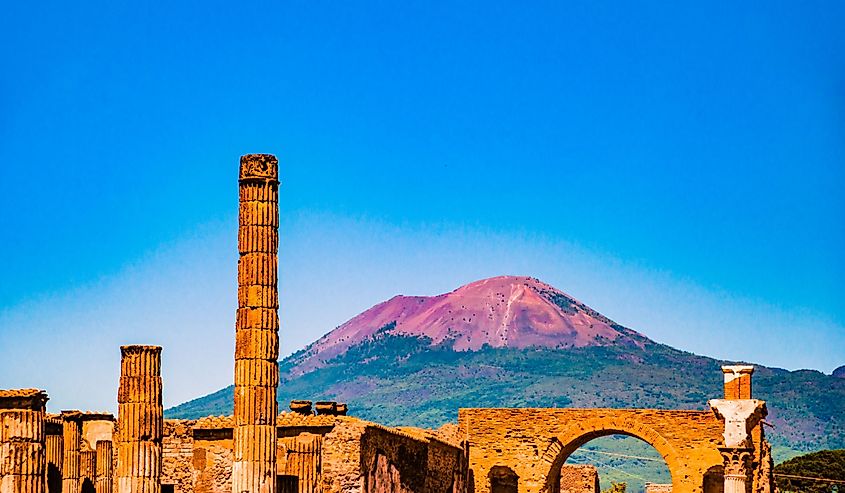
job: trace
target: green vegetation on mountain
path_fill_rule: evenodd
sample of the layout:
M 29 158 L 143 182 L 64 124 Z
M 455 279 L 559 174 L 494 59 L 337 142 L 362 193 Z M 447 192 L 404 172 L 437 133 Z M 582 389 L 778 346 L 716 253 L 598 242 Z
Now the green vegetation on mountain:
M 776 481 L 778 489 L 783 492 L 822 493 L 845 490 L 845 450 L 825 450 L 793 458 L 775 467 Z M 832 480 L 837 482 L 827 482 L 822 479 Z
M 455 351 L 446 345 L 431 346 L 426 337 L 408 337 L 380 331 L 373 338 L 351 348 L 322 367 L 300 376 L 290 376 L 297 353 L 280 362 L 281 384 L 279 390 L 280 409 L 285 409 L 290 399 L 335 400 L 349 403 L 351 414 L 386 424 L 436 427 L 456 419 L 459 407 L 615 407 L 686 409 L 705 409 L 707 400 L 720 397 L 722 392 L 720 361 L 649 342 L 643 346 L 591 346 L 579 348 L 493 348 L 486 346 L 478 351 Z M 766 431 L 778 452 L 803 451 L 845 447 L 845 379 L 834 378 L 815 371 L 789 371 L 758 367 L 754 375 L 754 396 L 768 401 L 770 427 Z M 167 410 L 167 416 L 191 418 L 212 414 L 231 414 L 233 402 L 232 387 Z

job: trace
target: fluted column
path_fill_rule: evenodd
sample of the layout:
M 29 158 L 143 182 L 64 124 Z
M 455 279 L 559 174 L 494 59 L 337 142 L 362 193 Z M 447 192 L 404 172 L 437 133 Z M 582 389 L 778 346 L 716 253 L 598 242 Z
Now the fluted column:
M 96 451 L 92 450 L 80 451 L 80 493 L 95 493 L 96 471 Z
M 234 389 L 234 459 L 232 473 L 232 493 L 276 493 L 276 431 L 278 371 L 278 292 L 277 287 L 278 245 L 278 161 L 274 156 L 266 154 L 243 155 L 240 160 L 239 193 L 240 198 L 238 244 L 239 253 L 238 270 L 238 308 L 236 318 L 236 335 Z
M 62 411 L 61 415 L 63 424 L 63 450 L 62 473 L 62 493 L 80 493 L 80 453 L 82 422 L 82 414 L 78 411 Z
M 61 417 L 51 416 L 45 419 L 46 440 L 45 438 L 46 450 L 45 484 L 47 493 L 61 493 L 62 487 L 63 445 L 63 426 Z
M 34 389 L 0 391 L 0 493 L 44 493 L 46 460 L 45 447 L 45 405 L 48 397 L 43 391 Z
M 163 410 L 162 403 L 162 383 L 160 374 L 161 358 L 161 347 L 134 345 L 121 347 L 121 374 L 118 395 L 118 442 L 116 478 L 118 493 L 160 493 L 160 484 L 162 453 Z
M 96 446 L 96 493 L 112 493 L 113 489 L 113 450 L 112 441 L 104 440 L 99 440 Z

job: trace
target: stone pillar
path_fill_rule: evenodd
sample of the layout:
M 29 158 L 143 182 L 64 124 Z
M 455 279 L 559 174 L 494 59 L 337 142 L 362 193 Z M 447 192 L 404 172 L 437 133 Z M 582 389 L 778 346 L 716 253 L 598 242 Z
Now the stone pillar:
M 133 345 L 121 347 L 121 373 L 118 394 L 117 464 L 116 479 L 118 493 L 160 493 L 161 483 L 163 414 L 162 399 L 162 383 L 160 374 L 161 358 L 161 346 L 151 346 Z
M 80 477 L 79 481 L 81 493 L 95 493 L 96 471 L 96 452 L 92 450 L 80 451 Z
M 718 449 L 722 455 L 724 467 L 724 493 L 747 493 L 747 483 L 749 478 L 750 470 L 749 464 L 753 449 L 742 447 L 723 447 Z
M 0 493 L 44 493 L 46 460 L 45 445 L 45 405 L 48 398 L 45 392 L 36 389 L 0 390 Z
M 96 493 L 112 493 L 113 487 L 113 452 L 112 441 L 102 440 L 97 442 L 96 447 Z
M 278 161 L 274 156 L 265 154 L 249 154 L 240 158 L 239 193 L 240 198 L 238 244 L 239 253 L 238 270 L 238 308 L 236 316 L 236 333 L 234 391 L 234 412 L 232 486 L 233 493 L 276 493 L 277 394 L 278 378 L 278 304 L 277 275 L 278 258 Z
M 752 375 L 755 367 L 748 365 L 727 365 L 721 367 L 724 375 L 724 399 L 728 400 L 743 399 L 752 399 Z
M 45 485 L 47 493 L 61 493 L 62 485 L 63 449 L 63 424 L 60 416 L 50 415 L 45 420 L 45 431 L 46 435 L 45 439 L 46 451 Z
M 724 493 L 747 493 L 747 485 L 751 477 L 749 463 L 754 452 L 751 434 L 752 430 L 759 425 L 762 420 L 767 414 L 767 409 L 764 401 L 749 399 L 740 399 L 734 400 L 720 399 L 709 401 L 709 405 L 719 419 L 724 420 L 724 447 L 719 448 L 724 464 Z
M 70 411 L 62 411 L 61 415 L 63 424 L 63 450 L 62 473 L 62 493 L 80 493 L 79 483 L 80 475 L 80 455 L 82 420 L 82 413 L 79 411 L 72 410 Z

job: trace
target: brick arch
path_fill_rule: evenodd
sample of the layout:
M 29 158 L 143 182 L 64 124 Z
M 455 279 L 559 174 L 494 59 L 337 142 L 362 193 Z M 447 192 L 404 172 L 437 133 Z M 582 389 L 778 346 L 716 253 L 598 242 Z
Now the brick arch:
M 653 446 L 661 455 L 669 468 L 673 485 L 673 493 L 702 493 L 705 474 L 709 469 L 723 463 L 718 448 L 723 441 L 723 423 L 710 411 L 635 409 L 522 408 L 521 408 L 464 408 L 459 410 L 459 426 L 466 434 L 470 449 L 469 465 L 475 478 L 475 493 L 491 493 L 485 481 L 481 481 L 494 465 L 508 465 L 520 476 L 520 493 L 547 493 L 554 490 L 548 486 L 556 474 L 555 469 L 576 449 L 593 438 L 615 434 L 634 436 Z
M 681 459 L 677 451 L 668 440 L 657 431 L 644 423 L 612 416 L 597 418 L 581 421 L 567 428 L 554 437 L 541 458 L 548 465 L 543 483 L 543 492 L 554 491 L 552 481 L 557 479 L 557 472 L 572 453 L 590 441 L 601 437 L 615 435 L 624 435 L 639 439 L 649 444 L 660 453 L 666 463 L 675 487 L 675 478 L 687 476 L 687 467 Z

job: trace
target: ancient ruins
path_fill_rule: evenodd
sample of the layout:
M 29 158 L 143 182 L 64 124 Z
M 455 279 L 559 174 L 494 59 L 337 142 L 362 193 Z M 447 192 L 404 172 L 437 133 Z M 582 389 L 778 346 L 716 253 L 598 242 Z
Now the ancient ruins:
M 346 404 L 330 402 L 291 401 L 288 411 L 277 412 L 279 332 L 277 275 L 278 260 L 278 160 L 270 154 L 252 154 L 241 157 L 239 178 L 238 297 L 235 326 L 234 415 L 188 420 L 163 420 L 161 367 L 162 347 L 145 345 L 121 346 L 121 366 L 117 391 L 118 415 L 71 410 L 46 414 L 47 393 L 38 389 L 0 390 L 0 493 L 329 493 L 597 493 L 599 481 L 594 467 L 564 465 L 571 453 L 594 438 L 614 434 L 633 436 L 653 446 L 663 456 L 672 476 L 672 485 L 648 485 L 650 493 L 771 493 L 773 485 L 771 452 L 763 431 L 766 403 L 752 398 L 752 366 L 723 366 L 724 396 L 709 401 L 707 411 L 631 409 L 460 409 L 458 422 L 435 430 L 387 427 L 348 415 Z

